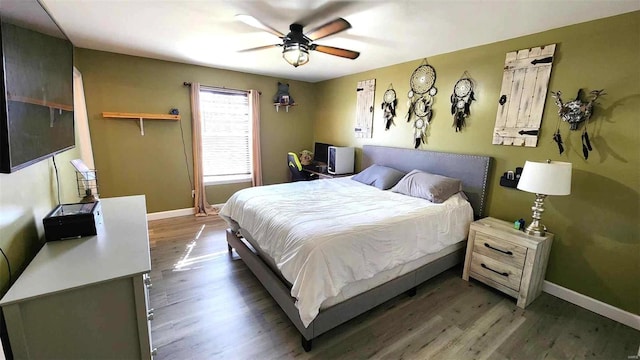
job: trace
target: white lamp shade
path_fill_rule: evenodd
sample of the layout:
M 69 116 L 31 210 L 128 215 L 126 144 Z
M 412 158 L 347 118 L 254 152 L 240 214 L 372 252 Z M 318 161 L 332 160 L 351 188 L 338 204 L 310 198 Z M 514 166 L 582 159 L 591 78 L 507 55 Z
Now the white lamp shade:
M 283 57 L 287 62 L 295 67 L 306 64 L 309 60 L 308 48 L 305 44 L 293 43 L 291 44 L 285 44 L 283 51 Z
M 518 189 L 532 193 L 548 195 L 569 195 L 571 191 L 572 164 L 565 162 L 536 162 L 526 161 L 517 186 Z

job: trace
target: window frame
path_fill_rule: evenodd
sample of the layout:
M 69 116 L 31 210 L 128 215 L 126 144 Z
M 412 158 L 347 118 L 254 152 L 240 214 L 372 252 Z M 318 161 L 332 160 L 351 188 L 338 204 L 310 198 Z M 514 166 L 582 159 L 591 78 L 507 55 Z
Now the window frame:
M 212 92 L 220 94 L 237 95 L 244 95 L 247 99 L 247 107 L 249 135 L 248 143 L 249 169 L 249 174 L 243 174 L 209 175 L 203 175 L 203 182 L 205 186 L 210 185 L 236 184 L 243 183 L 252 182 L 253 176 L 253 143 L 252 138 L 254 135 L 253 122 L 251 118 L 250 105 L 250 95 L 248 91 L 237 90 L 207 86 L 200 86 L 200 99 L 201 99 L 203 92 Z M 198 107 L 201 112 L 201 128 L 204 128 L 204 117 L 202 109 L 202 103 L 199 99 Z M 202 151 L 202 160 L 204 163 L 206 155 L 204 149 Z M 204 132 L 201 132 L 200 137 L 201 137 L 200 141 L 203 145 L 203 140 Z

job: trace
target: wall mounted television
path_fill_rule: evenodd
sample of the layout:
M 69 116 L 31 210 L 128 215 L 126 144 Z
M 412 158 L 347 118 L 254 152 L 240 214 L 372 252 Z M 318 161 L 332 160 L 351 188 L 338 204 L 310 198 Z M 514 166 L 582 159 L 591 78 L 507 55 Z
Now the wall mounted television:
M 73 105 L 73 46 L 38 1 L 10 0 L 2 0 L 0 7 L 1 66 L 2 79 L 0 93 L 0 173 L 11 173 L 75 146 L 75 139 Z

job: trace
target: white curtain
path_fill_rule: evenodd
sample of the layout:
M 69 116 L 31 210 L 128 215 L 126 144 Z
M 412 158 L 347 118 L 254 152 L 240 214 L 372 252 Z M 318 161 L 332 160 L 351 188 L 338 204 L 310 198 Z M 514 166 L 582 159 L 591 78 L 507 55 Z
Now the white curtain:
M 252 124 L 252 186 L 259 186 L 263 185 L 262 178 L 261 153 L 260 140 L 260 92 L 256 90 L 249 90 L 249 108 Z

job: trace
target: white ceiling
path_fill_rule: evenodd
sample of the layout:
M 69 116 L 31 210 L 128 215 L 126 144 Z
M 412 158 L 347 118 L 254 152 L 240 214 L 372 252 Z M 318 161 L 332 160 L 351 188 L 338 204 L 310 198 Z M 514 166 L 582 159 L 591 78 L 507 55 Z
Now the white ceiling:
M 282 78 L 315 82 L 453 51 L 640 9 L 640 0 L 512 0 L 492 1 L 488 0 L 360 1 L 294 0 L 263 1 L 177 0 L 41 0 L 76 47 L 87 48 L 266 75 Z M 282 60 L 280 47 L 239 54 L 238 50 L 282 42 L 276 36 L 249 26 L 235 18 L 235 14 L 247 14 L 286 34 L 291 23 L 297 22 L 305 26 L 306 31 L 341 16 L 353 25 L 350 30 L 316 41 L 320 44 L 360 51 L 360 57 L 354 61 L 311 51 L 309 64 L 295 68 Z

